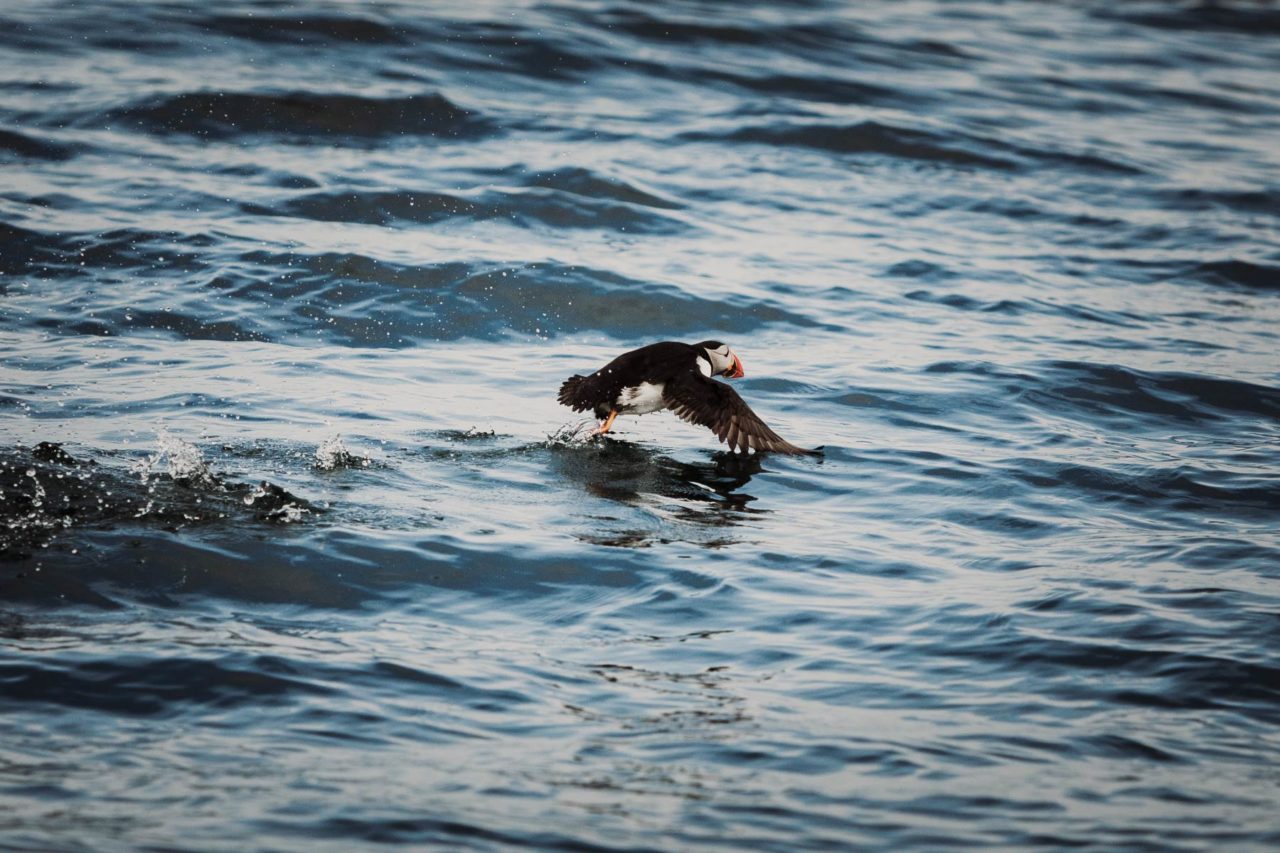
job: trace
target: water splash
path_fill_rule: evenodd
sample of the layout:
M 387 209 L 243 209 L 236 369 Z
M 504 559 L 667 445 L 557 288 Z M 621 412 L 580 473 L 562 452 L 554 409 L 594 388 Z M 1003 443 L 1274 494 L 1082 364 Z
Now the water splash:
M 546 436 L 546 446 L 554 447 L 588 443 L 597 435 L 598 424 L 593 420 L 584 420 L 574 424 L 566 424 Z
M 166 463 L 167 473 L 173 481 L 184 485 L 214 487 L 221 485 L 219 480 L 209 467 L 198 447 L 172 435 L 162 428 L 157 433 L 157 451 L 134 465 L 132 470 L 139 475 L 144 484 L 148 483 L 159 465 Z
M 45 491 L 37 476 L 37 471 L 33 468 L 28 468 L 25 473 L 28 478 L 30 478 L 34 487 L 34 491 L 31 497 L 31 507 L 38 512 L 43 506 L 46 495 Z
M 48 463 L 43 458 L 43 443 L 26 455 L 23 451 L 0 458 L 0 561 L 27 557 L 31 548 L 46 548 L 52 536 L 60 530 L 70 527 L 82 504 L 72 504 L 67 492 L 89 492 L 87 471 L 79 470 L 63 470 L 62 462 Z M 103 490 L 95 489 L 91 492 L 97 501 L 102 502 Z
M 314 510 L 307 501 L 297 497 L 286 490 L 267 481 L 263 481 L 241 499 L 245 506 L 257 510 L 257 517 L 262 520 L 284 523 L 294 523 L 300 521 Z
M 352 452 L 347 448 L 339 434 L 335 434 L 320 444 L 314 453 L 314 467 L 320 470 L 329 471 L 341 468 L 368 467 L 372 463 L 372 459 L 367 455 L 359 455 Z

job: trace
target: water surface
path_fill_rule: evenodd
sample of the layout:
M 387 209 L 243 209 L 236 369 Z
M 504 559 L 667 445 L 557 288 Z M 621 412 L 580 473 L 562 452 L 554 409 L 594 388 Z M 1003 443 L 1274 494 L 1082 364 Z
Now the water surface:
M 931 849 L 968 845 L 1170 850 L 1274 847 L 1280 725 L 1280 220 L 1280 16 L 1271 5 L 961 3 L 527 4 L 19 2 L 0 15 L 0 847 L 25 850 L 350 849 L 381 842 L 469 849 Z M 645 342 L 727 340 L 749 370 L 736 387 L 780 434 L 823 458 L 735 457 L 669 414 L 625 421 L 611 440 L 566 439 L 579 418 L 554 402 L 558 383 Z

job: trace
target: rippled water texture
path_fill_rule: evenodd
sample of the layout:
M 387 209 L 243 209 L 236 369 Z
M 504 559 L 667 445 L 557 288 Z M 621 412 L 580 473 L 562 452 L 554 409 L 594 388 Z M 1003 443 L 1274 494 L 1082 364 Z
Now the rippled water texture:
M 1280 846 L 1280 142 L 1280 10 L 1257 3 L 632 3 L 12 2 L 0 9 L 0 849 L 31 850 L 350 850 L 381 842 L 464 850 L 935 849 L 966 845 L 1171 850 Z M 727 340 L 748 367 L 736 388 L 780 434 L 823 458 L 735 457 L 669 414 L 626 420 L 610 441 L 573 438 L 581 419 L 554 402 L 560 381 L 645 342 Z

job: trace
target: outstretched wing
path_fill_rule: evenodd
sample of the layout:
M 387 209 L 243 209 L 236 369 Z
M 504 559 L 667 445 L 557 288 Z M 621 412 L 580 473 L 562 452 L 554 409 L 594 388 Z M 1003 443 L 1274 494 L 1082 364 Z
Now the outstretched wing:
M 819 452 L 798 447 L 781 438 L 754 413 L 732 387 L 706 377 L 694 369 L 671 380 L 664 386 L 664 397 L 670 409 L 679 417 L 691 423 L 709 428 L 733 450 L 745 452 L 749 449 L 799 455 Z

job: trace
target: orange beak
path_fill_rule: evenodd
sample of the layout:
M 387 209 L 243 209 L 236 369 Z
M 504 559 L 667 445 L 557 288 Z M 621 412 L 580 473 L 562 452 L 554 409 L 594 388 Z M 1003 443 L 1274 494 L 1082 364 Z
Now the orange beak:
M 725 375 L 729 378 L 742 378 L 745 374 L 741 359 L 731 350 L 730 354 L 733 358 L 732 372 L 726 370 Z

